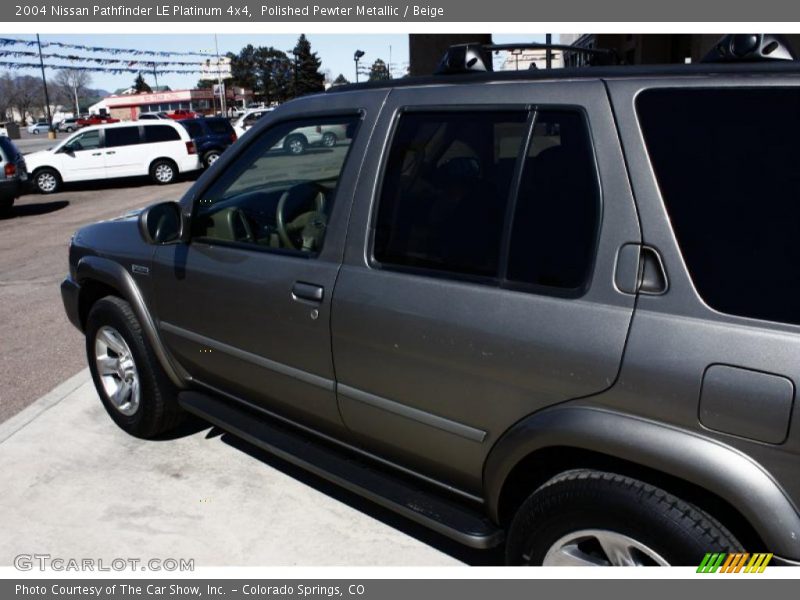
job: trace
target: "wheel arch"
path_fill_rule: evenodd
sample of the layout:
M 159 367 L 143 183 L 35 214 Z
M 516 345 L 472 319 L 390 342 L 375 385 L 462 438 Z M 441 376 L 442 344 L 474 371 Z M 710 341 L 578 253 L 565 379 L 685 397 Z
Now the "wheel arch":
M 176 174 L 180 174 L 180 169 L 175 159 L 168 156 L 160 156 L 151 160 L 148 166 L 148 174 L 152 174 L 154 166 L 160 161 L 165 161 L 170 163 L 175 169 Z
M 186 388 L 186 376 L 182 369 L 172 360 L 158 333 L 157 328 L 142 294 L 132 276 L 117 262 L 99 256 L 85 256 L 79 260 L 76 269 L 76 280 L 81 289 L 79 297 L 79 312 L 82 328 L 86 329 L 86 320 L 93 304 L 102 297 L 109 295 L 118 296 L 129 303 L 141 326 L 147 340 L 151 345 L 160 364 L 173 384 L 181 388 Z
M 763 549 L 794 560 L 800 557 L 800 517 L 795 506 L 768 472 L 750 458 L 734 448 L 691 432 L 629 415 L 599 408 L 570 406 L 545 410 L 523 420 L 501 437 L 491 451 L 484 468 L 484 492 L 488 514 L 496 523 L 507 524 L 525 497 L 556 473 L 575 468 L 592 468 L 627 475 L 658 486 L 695 504 L 721 519 L 751 549 Z

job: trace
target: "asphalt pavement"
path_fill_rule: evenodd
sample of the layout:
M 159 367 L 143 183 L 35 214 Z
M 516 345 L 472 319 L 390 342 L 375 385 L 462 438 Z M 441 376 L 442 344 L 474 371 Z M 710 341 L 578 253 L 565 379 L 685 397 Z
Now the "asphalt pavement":
M 125 180 L 120 182 L 75 186 L 53 195 L 28 194 L 18 199 L 9 215 L 0 217 L 0 423 L 7 419 L 72 375 L 86 366 L 83 338 L 67 319 L 61 302 L 59 284 L 68 272 L 67 251 L 69 241 L 75 230 L 88 223 L 111 218 L 162 199 L 178 199 L 192 182 L 181 182 L 167 186 L 155 186 L 140 180 Z

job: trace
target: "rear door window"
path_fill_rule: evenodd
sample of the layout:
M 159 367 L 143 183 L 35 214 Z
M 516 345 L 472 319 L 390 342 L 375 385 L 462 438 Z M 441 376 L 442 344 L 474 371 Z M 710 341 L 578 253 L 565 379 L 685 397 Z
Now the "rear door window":
M 698 293 L 709 306 L 721 312 L 760 319 L 800 324 L 800 306 L 796 300 L 800 289 L 800 185 L 800 89 L 771 87 L 758 89 L 726 88 L 651 89 L 639 94 L 636 105 L 646 145 L 676 239 Z
M 127 127 L 109 128 L 105 129 L 105 147 L 114 147 L 135 145 L 140 143 L 140 136 L 138 126 Z

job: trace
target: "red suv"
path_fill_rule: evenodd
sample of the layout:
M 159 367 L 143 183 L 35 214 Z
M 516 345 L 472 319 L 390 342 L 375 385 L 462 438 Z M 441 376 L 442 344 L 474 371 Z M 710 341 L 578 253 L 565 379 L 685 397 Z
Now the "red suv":
M 194 112 L 190 110 L 178 109 L 166 115 L 173 120 L 180 120 L 197 118 L 201 116 L 199 113 Z
M 77 120 L 78 127 L 82 127 L 96 125 L 112 123 L 117 123 L 121 120 L 107 116 L 101 115 L 90 115 L 87 117 L 81 118 Z

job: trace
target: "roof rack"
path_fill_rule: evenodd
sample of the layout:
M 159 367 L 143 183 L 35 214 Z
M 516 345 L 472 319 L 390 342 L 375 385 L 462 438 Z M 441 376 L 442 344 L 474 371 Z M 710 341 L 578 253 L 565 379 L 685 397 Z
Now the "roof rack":
M 461 74 L 471 72 L 489 72 L 494 71 L 490 52 L 522 50 L 554 50 L 589 55 L 589 60 L 588 64 L 594 66 L 619 64 L 618 56 L 612 49 L 586 48 L 577 46 L 558 44 L 551 44 L 531 42 L 532 43 L 490 44 L 469 43 L 450 46 L 442 58 L 434 74 L 441 75 Z

